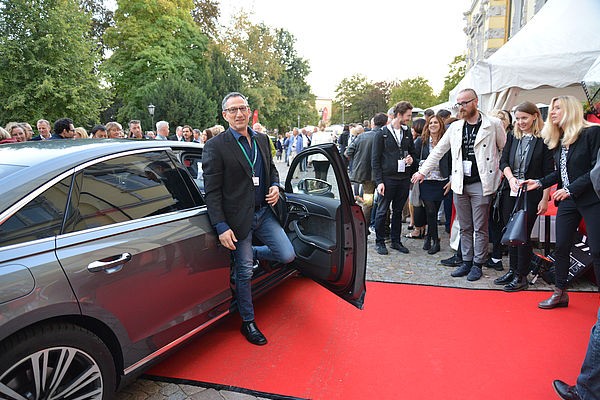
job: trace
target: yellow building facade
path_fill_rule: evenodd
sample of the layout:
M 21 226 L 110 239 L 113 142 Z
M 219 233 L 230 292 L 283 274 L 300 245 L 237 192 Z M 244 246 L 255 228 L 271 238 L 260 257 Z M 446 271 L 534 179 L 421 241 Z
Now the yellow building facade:
M 548 0 L 473 0 L 469 9 L 464 13 L 465 25 L 464 30 L 467 36 L 467 51 L 466 60 L 468 69 L 477 61 L 485 59 L 490 56 L 520 30 L 541 8 Z

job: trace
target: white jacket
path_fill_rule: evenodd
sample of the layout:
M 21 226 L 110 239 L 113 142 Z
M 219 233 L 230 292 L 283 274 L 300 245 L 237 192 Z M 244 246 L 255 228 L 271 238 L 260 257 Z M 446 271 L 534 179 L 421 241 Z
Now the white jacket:
M 480 113 L 482 118 L 482 123 L 474 142 L 474 152 L 482 185 L 483 195 L 491 195 L 497 190 L 501 176 L 499 168 L 499 161 L 501 153 L 506 141 L 506 134 L 501 121 L 497 118 Z M 458 194 L 463 194 L 463 164 L 462 149 L 464 120 L 458 120 L 450 125 L 444 135 L 419 169 L 420 173 L 426 176 L 434 166 L 438 165 L 440 159 L 447 151 L 451 150 L 452 167 L 451 174 L 451 189 Z

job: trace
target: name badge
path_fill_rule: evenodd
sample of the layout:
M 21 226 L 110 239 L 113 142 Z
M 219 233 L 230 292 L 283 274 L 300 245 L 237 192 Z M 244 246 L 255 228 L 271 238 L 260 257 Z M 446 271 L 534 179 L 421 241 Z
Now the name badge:
M 463 172 L 464 176 L 470 177 L 471 176 L 472 166 L 472 161 L 468 160 L 463 160 Z
M 252 177 L 253 182 L 254 186 L 259 186 L 259 177 Z
M 406 167 L 406 163 L 404 159 L 400 159 L 402 160 L 398 160 L 398 172 L 402 172 L 401 173 L 405 172 Z

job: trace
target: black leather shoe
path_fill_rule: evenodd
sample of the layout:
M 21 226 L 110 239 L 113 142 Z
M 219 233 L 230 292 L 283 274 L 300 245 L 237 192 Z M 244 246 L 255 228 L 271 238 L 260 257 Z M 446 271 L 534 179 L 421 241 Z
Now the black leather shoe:
M 388 252 L 387 248 L 385 244 L 376 244 L 376 250 L 378 254 L 383 255 L 387 255 L 388 253 Z
M 528 288 L 528 284 L 527 277 L 523 275 L 516 274 L 511 282 L 505 286 L 504 286 L 503 290 L 506 292 L 513 292 L 525 290 Z
M 442 265 L 451 267 L 459 265 L 462 263 L 462 259 L 455 254 L 451 257 L 447 259 L 443 259 L 440 261 Z
M 243 322 L 241 329 L 241 332 L 250 343 L 257 345 L 263 345 L 267 344 L 267 340 L 258 328 L 254 320 L 249 322 Z
M 513 281 L 514 276 L 515 278 L 515 274 L 514 270 L 510 269 L 509 271 L 500 277 L 495 279 L 493 283 L 497 285 L 506 285 Z
M 390 246 L 392 249 L 399 250 L 397 251 L 407 254 L 405 253 L 409 253 L 409 250 L 400 242 L 392 242 Z
M 575 386 L 571 386 L 559 380 L 553 380 L 553 386 L 556 392 L 560 397 L 561 399 L 568 400 L 579 400 L 582 398 L 578 394 Z

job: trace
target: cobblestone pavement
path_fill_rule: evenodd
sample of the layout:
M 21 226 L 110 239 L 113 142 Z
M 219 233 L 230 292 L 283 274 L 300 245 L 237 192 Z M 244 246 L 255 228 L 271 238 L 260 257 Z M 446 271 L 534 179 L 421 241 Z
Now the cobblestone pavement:
M 443 233 L 443 226 L 440 226 L 442 251 L 434 255 L 430 255 L 422 249 L 423 239 L 415 239 L 403 238 L 402 242 L 409 250 L 410 254 L 403 254 L 388 247 L 389 255 L 380 255 L 376 253 L 374 246 L 374 234 L 370 235 L 368 239 L 367 272 L 367 281 L 373 281 L 480 289 L 501 289 L 493 284 L 493 280 L 505 272 L 484 268 L 482 278 L 475 282 L 467 282 L 466 277 L 460 278 L 452 278 L 449 273 L 454 269 L 440 264 L 440 260 L 450 257 L 455 253 L 448 246 L 448 234 Z M 223 389 L 219 387 L 207 387 L 161 382 L 140 378 L 119 393 L 117 400 L 174 400 L 185 399 L 208 400 L 239 400 L 274 399 L 278 398 L 271 395 L 265 395 L 261 397 L 241 391 Z M 596 289 L 589 281 L 582 279 L 573 285 L 572 290 L 580 290 L 591 291 Z M 552 286 L 547 284 L 541 278 L 528 290 L 552 290 Z M 403 224 L 403 235 L 408 233 L 407 224 Z M 506 256 L 503 260 L 505 269 L 509 261 Z M 280 168 L 280 173 L 283 181 L 284 175 Z M 367 294 L 366 302 L 370 301 Z

